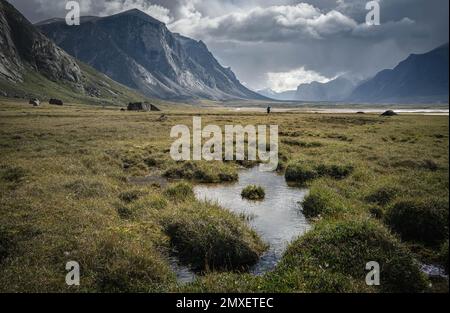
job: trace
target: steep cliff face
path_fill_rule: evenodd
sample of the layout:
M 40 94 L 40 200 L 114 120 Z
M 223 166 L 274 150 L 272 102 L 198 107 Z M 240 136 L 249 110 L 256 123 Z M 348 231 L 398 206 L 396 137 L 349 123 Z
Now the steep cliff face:
M 83 63 L 77 61 L 44 35 L 10 4 L 4 0 L 0 0 L 0 96 L 7 97 L 48 99 L 52 97 L 60 98 L 65 100 L 96 104 L 125 104 L 131 101 L 142 100 L 144 96 L 117 83 Z
M 177 34 L 171 33 L 163 23 L 138 10 L 133 10 L 103 18 L 85 18 L 79 27 L 69 27 L 61 20 L 54 20 L 41 23 L 37 25 L 44 33 L 70 54 L 95 68 L 115 80 L 128 86 L 139 90 L 148 96 L 169 99 L 205 98 L 218 100 L 237 99 L 263 99 L 260 95 L 249 90 L 240 83 L 232 71 L 221 66 L 208 49 L 205 44 Z
M 349 99 L 354 102 L 383 103 L 391 102 L 396 103 L 414 103 L 441 102 L 448 103 L 449 95 L 449 46 L 448 43 L 427 53 L 419 55 L 415 54 L 411 55 L 392 70 L 384 70 L 379 73 L 373 78 L 365 82 L 357 87 Z
M 58 47 L 50 40 L 42 34 L 13 7 L 8 2 L 1 0 L 0 3 L 0 74 L 6 79 L 17 82 L 23 80 L 23 72 L 26 66 L 30 67 L 52 81 L 65 81 L 74 84 L 81 88 L 82 73 L 78 65 L 68 54 Z

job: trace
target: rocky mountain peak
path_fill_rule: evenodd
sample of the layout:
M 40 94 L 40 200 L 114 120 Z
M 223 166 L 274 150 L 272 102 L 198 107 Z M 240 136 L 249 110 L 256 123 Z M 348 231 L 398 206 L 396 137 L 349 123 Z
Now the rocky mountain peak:
M 81 71 L 78 65 L 70 56 L 37 30 L 30 22 L 11 5 L 6 1 L 0 0 L 0 43 L 0 56 L 2 60 L 0 67 L 0 75 L 10 80 L 21 80 L 24 67 L 30 67 L 37 71 L 47 78 L 53 81 L 63 80 L 78 85 L 82 79 Z
M 135 9 L 110 16 L 96 19 L 75 28 L 67 26 L 61 23 L 48 23 L 38 26 L 40 30 L 52 39 L 67 52 L 78 59 L 87 63 L 117 81 L 127 86 L 138 90 L 150 97 L 166 99 L 189 99 L 204 98 L 216 100 L 239 99 L 263 99 L 265 98 L 249 90 L 241 84 L 232 71 L 221 66 L 203 42 L 170 32 L 164 24 L 141 11 Z

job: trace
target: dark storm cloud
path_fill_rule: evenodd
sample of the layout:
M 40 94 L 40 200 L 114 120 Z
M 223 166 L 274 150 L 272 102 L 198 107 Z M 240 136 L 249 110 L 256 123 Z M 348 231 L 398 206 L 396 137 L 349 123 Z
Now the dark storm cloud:
M 365 24 L 366 8 L 366 0 L 167 0 L 80 0 L 83 15 L 108 15 L 133 8 L 138 8 L 166 23 L 171 30 L 205 41 L 223 65 L 231 66 L 241 80 L 254 89 L 272 87 L 279 89 L 295 87 L 296 78 L 300 83 L 310 78 L 331 78 L 341 75 L 356 78 L 364 78 L 382 69 L 392 67 L 411 53 L 422 53 L 432 49 L 448 40 L 448 0 L 380 0 L 381 12 L 381 26 L 369 27 Z M 64 15 L 65 0 L 11 0 L 10 2 L 34 22 L 48 18 Z

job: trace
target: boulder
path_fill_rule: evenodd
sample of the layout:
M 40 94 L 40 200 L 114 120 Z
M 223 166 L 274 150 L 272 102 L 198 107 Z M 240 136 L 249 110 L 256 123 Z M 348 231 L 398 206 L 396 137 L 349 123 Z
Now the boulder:
M 397 116 L 398 114 L 391 110 L 389 110 L 380 115 L 382 116 L 386 116 L 388 117 L 393 116 Z
M 144 102 L 137 102 L 135 103 L 129 103 L 128 106 L 128 111 L 142 111 L 146 112 L 151 111 L 159 111 L 161 110 L 154 105 L 150 103 Z
M 159 122 L 163 122 L 168 120 L 168 117 L 164 114 L 162 114 L 158 119 Z
M 49 104 L 53 105 L 57 105 L 60 106 L 64 105 L 63 101 L 58 99 L 50 99 L 49 102 Z
M 40 100 L 38 99 L 30 99 L 29 104 L 34 105 L 32 106 L 36 107 L 40 106 Z

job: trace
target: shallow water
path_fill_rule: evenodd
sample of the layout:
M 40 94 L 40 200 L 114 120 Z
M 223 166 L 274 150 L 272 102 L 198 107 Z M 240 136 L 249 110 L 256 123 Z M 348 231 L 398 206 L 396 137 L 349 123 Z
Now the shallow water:
M 431 278 L 444 278 L 448 279 L 448 275 L 446 274 L 445 269 L 437 265 L 422 264 L 421 267 L 422 272 L 423 272 Z
M 307 194 L 307 190 L 288 186 L 284 177 L 272 172 L 261 172 L 258 167 L 240 171 L 239 176 L 239 180 L 236 184 L 213 185 L 199 185 L 194 188 L 197 199 L 211 201 L 216 203 L 229 210 L 238 214 L 244 214 L 249 217 L 249 223 L 260 236 L 269 246 L 268 251 L 263 255 L 258 263 L 251 271 L 254 274 L 259 275 L 274 269 L 290 242 L 306 232 L 309 228 L 309 224 L 301 211 L 300 203 Z M 241 191 L 247 186 L 252 184 L 259 185 L 265 189 L 266 193 L 266 197 L 264 201 L 249 201 L 241 198 Z

